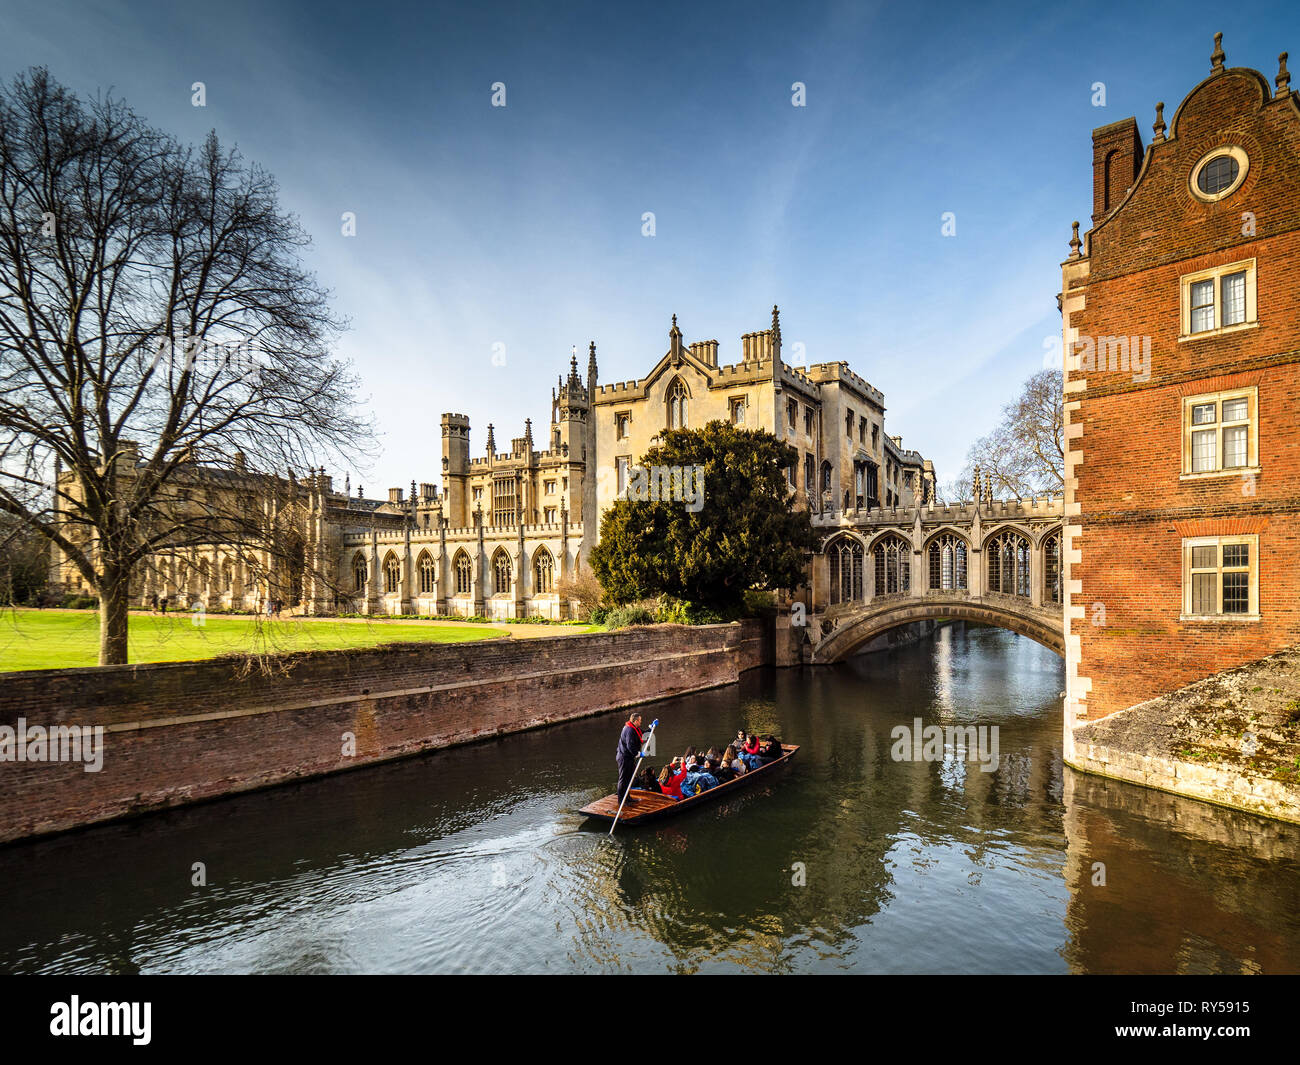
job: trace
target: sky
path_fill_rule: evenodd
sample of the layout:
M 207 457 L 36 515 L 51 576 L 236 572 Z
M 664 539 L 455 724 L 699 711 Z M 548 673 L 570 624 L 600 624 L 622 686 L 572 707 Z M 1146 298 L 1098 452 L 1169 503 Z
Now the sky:
M 740 334 L 769 327 L 772 304 L 780 305 L 786 360 L 844 361 L 886 395 L 886 430 L 934 461 L 941 483 L 958 474 L 974 439 L 991 430 L 1030 374 L 1059 362 L 1060 321 L 1056 300 L 1073 219 L 1088 227 L 1091 208 L 1091 129 L 1134 115 L 1147 144 L 1157 100 L 1168 114 L 1209 71 L 1214 32 L 1223 31 L 1228 65 L 1258 68 L 1272 81 L 1281 50 L 1300 58 L 1300 4 L 1119 3 L 957 4 L 839 3 L 341 3 L 0 0 L 0 80 L 39 65 L 83 97 L 110 89 L 155 126 L 196 144 L 211 130 L 277 177 L 281 202 L 314 238 L 305 258 L 350 326 L 338 346 L 361 380 L 357 401 L 375 417 L 381 451 L 371 466 L 345 472 L 372 497 L 411 482 L 441 481 L 439 414 L 453 410 L 472 418 L 471 454 L 483 454 L 489 421 L 500 443 L 546 425 L 554 380 L 594 339 L 603 383 L 642 377 L 666 351 L 674 312 L 687 341 L 719 339 L 721 363 L 739 361 Z M 203 82 L 204 106 L 194 106 L 193 83 Z M 496 84 L 505 85 L 504 107 L 492 105 Z M 344 213 L 355 216 L 355 235 L 344 235 Z

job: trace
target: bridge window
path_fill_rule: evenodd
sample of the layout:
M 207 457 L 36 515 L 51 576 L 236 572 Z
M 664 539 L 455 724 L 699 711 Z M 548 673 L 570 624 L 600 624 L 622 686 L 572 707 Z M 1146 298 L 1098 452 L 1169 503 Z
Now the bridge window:
M 1026 597 L 1030 597 L 1029 544 L 1025 538 L 1008 530 L 989 541 L 986 551 L 988 562 L 988 588 L 990 592 Z
M 900 537 L 889 536 L 879 542 L 874 549 L 875 577 L 875 595 L 904 594 L 910 593 L 910 571 L 911 545 Z
M 851 538 L 838 538 L 828 549 L 830 572 L 830 601 L 832 605 L 844 602 L 860 601 L 864 598 L 863 583 L 864 550 L 861 543 Z
M 1055 534 L 1044 540 L 1044 602 L 1063 603 L 1063 596 L 1061 562 L 1061 541 L 1059 535 Z
M 967 546 L 964 540 L 952 534 L 945 534 L 931 541 L 928 552 L 929 572 L 929 587 L 933 590 L 967 590 L 967 563 L 968 559 Z

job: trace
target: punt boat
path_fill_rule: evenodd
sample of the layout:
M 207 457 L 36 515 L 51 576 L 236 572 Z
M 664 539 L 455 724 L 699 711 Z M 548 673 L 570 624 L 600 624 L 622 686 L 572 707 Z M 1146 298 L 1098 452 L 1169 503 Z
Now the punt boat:
M 634 826 L 685 812 L 698 806 L 732 794 L 762 778 L 768 778 L 790 761 L 799 749 L 798 745 L 782 743 L 782 756 L 704 792 L 679 800 L 659 793 L 633 788 L 629 796 L 638 800 L 636 804 L 627 803 L 617 821 L 619 826 Z M 583 807 L 579 812 L 592 818 L 608 822 L 614 822 L 619 806 L 619 795 L 610 794 Z

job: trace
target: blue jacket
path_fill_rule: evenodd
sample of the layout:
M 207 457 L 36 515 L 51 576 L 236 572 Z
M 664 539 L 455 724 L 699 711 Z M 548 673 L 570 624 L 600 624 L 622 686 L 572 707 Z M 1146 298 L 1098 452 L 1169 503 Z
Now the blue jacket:
M 620 763 L 627 761 L 635 761 L 640 753 L 642 742 L 635 729 L 629 724 L 625 724 L 621 733 L 615 759 Z
M 689 797 L 718 786 L 718 781 L 712 774 L 706 771 L 697 771 L 693 768 L 682 785 L 682 792 L 684 797 Z

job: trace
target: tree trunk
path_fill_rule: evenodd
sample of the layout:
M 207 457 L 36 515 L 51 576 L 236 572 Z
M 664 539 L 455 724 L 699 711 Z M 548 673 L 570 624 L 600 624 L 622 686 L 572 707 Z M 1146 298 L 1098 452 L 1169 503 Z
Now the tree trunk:
M 129 571 L 115 566 L 106 566 L 101 581 L 99 590 L 100 612 L 100 638 L 99 665 L 127 664 L 128 660 L 128 642 Z

